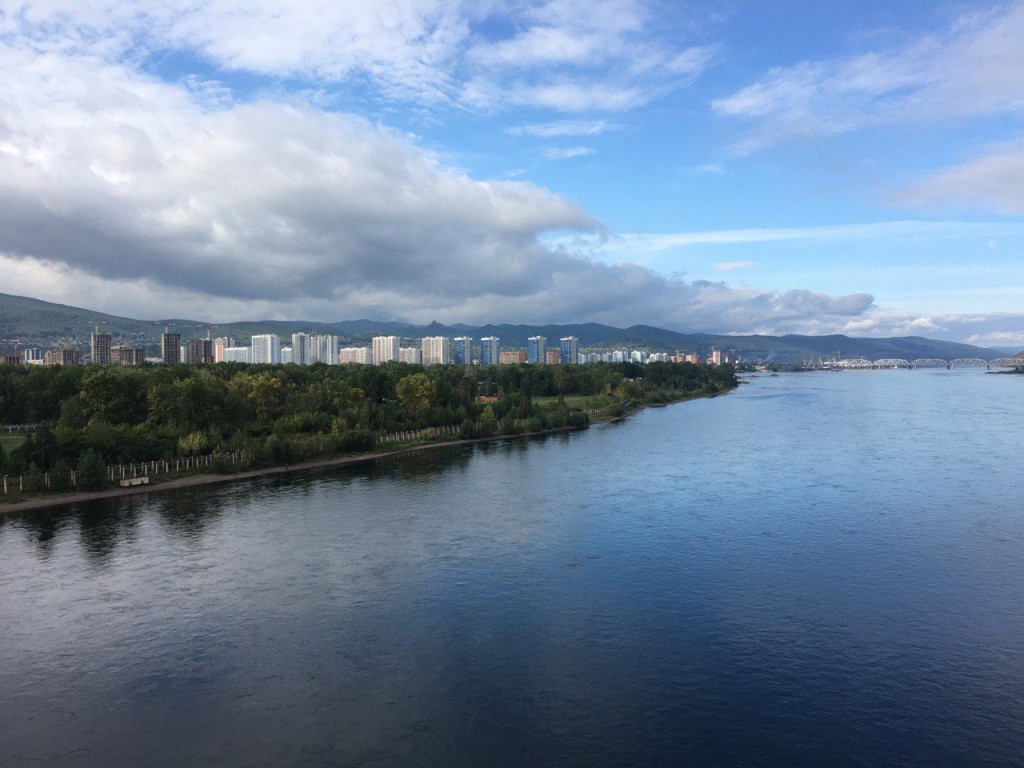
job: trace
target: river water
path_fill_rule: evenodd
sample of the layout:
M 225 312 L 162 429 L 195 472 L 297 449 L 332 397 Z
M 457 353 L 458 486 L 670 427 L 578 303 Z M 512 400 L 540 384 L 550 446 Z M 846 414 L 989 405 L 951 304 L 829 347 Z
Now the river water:
M 1024 376 L 917 370 L 759 376 L 727 396 L 645 411 L 626 421 L 566 434 L 418 453 L 361 466 L 103 502 L 10 518 L 0 522 L 0 764 L 80 766 L 328 766 L 641 766 L 1008 766 L 1024 764 Z

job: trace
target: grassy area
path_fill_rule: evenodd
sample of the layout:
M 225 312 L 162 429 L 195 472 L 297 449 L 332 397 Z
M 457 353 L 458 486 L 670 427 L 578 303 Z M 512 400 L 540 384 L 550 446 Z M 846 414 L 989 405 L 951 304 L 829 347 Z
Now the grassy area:
M 16 448 L 24 442 L 25 436 L 22 434 L 0 434 L 0 446 L 2 446 L 5 452 Z
M 562 398 L 568 407 L 586 409 L 603 407 L 617 401 L 614 398 L 607 396 L 575 395 L 567 395 Z M 548 397 L 533 397 L 532 402 L 537 405 L 546 408 L 554 407 L 559 401 L 559 396 L 552 396 Z

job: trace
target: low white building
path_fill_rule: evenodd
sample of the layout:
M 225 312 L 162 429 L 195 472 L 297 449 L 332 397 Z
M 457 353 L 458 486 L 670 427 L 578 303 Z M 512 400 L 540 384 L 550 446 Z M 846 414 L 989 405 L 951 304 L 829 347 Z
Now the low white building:
M 415 347 L 404 347 L 399 349 L 399 358 L 400 362 L 414 364 L 421 364 L 423 361 L 422 349 Z
M 221 362 L 229 362 L 248 363 L 252 362 L 251 351 L 251 347 L 237 346 L 222 347 L 222 357 Z
M 370 364 L 373 362 L 372 357 L 372 350 L 368 347 L 347 347 L 339 349 L 338 354 L 338 362 L 341 364 L 355 363 L 362 364 Z

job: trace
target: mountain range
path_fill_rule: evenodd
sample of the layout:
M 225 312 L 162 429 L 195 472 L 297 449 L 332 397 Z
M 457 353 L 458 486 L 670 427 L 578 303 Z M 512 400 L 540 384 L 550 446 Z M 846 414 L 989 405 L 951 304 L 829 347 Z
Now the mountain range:
M 144 346 L 155 352 L 165 326 L 185 339 L 207 336 L 233 336 L 243 345 L 256 333 L 275 333 L 284 336 L 303 331 L 336 334 L 346 343 L 365 343 L 373 335 L 397 335 L 411 339 L 434 335 L 483 337 L 498 336 L 503 346 L 525 347 L 529 336 L 545 336 L 551 342 L 565 336 L 577 336 L 582 347 L 637 348 L 665 351 L 717 347 L 734 352 L 744 359 L 763 358 L 778 362 L 790 362 L 818 358 L 840 357 L 891 358 L 971 358 L 992 359 L 1006 356 L 1005 351 L 916 336 L 884 338 L 862 338 L 839 335 L 815 336 L 722 335 L 702 333 L 684 333 L 641 324 L 622 329 L 596 323 L 532 325 L 491 324 L 482 326 L 432 323 L 424 326 L 392 321 L 350 320 L 328 323 L 321 322 L 266 320 L 214 324 L 192 319 L 137 320 L 0 292 L 0 345 L 4 350 L 15 344 L 48 348 L 65 345 L 87 348 L 89 335 L 97 327 L 119 339 Z

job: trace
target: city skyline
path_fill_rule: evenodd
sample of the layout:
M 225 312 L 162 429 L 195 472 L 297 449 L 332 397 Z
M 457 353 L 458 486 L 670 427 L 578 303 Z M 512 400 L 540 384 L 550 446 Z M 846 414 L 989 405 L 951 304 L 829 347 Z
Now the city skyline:
M 85 294 L 97 311 L 125 307 L 128 314 L 206 314 L 213 322 L 248 315 L 328 320 L 341 315 L 416 322 L 474 323 L 497 315 L 510 322 L 650 324 L 688 332 L 919 335 L 989 346 L 1024 345 L 1024 242 L 1021 135 L 1024 3 L 854 3 L 810 9 L 796 3 L 679 6 L 655 0 L 541 0 L 529 3 L 382 2 L 313 12 L 301 1 L 279 9 L 205 5 L 23 3 L 0 10 L 0 60 L 14 76 L 0 86 L 0 170 L 7 182 L 0 198 L 0 263 L 7 291 L 63 302 Z

